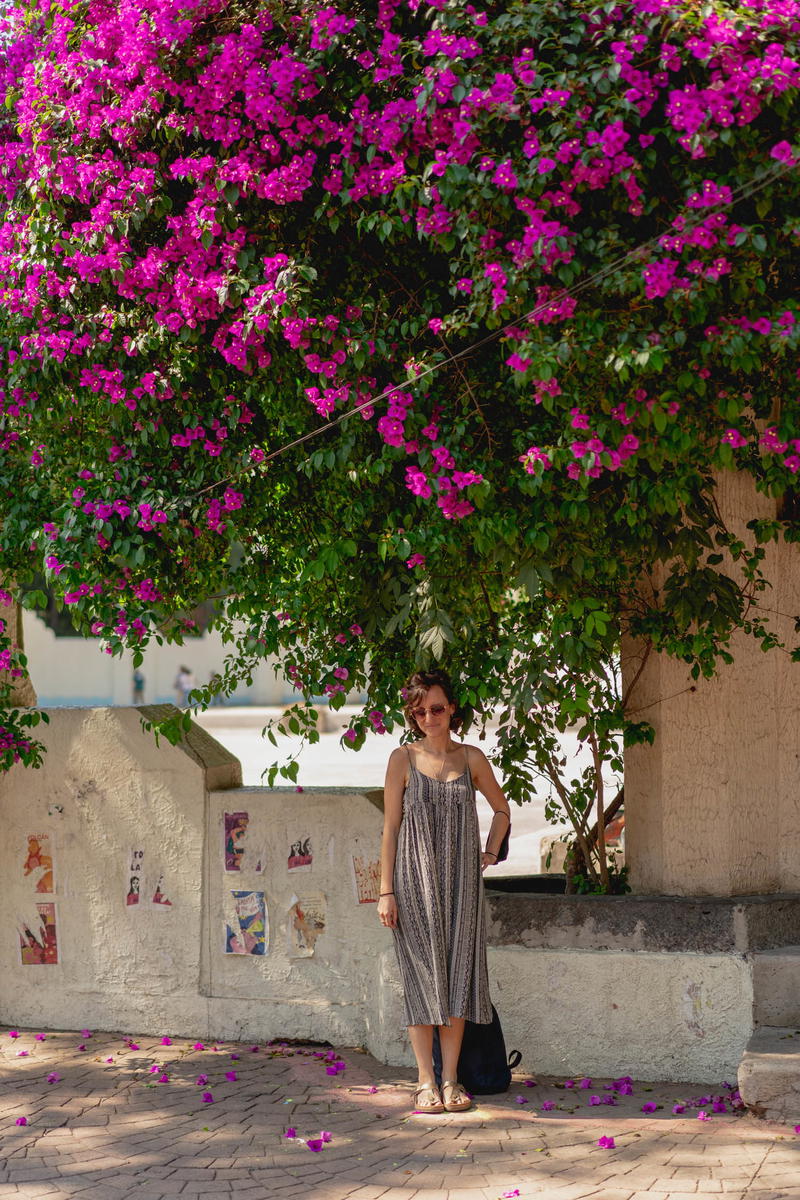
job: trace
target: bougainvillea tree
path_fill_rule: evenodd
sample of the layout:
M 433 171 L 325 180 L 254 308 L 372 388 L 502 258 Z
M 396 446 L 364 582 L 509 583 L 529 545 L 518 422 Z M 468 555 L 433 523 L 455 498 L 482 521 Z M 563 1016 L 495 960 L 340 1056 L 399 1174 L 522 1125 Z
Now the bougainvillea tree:
M 797 145 L 800 3 L 794 0 L 727 3 L 409 0 L 332 4 L 275 0 L 21 0 L 8 12 L 4 43 L 0 259 L 2 393 L 0 571 L 20 583 L 41 571 L 78 623 L 117 654 L 184 635 L 193 606 L 211 597 L 231 651 L 221 686 L 230 691 L 263 657 L 276 655 L 297 692 L 296 727 L 310 728 L 310 699 L 363 689 L 369 700 L 344 736 L 353 747 L 398 719 L 398 687 L 414 663 L 441 659 L 454 670 L 467 711 L 501 715 L 499 758 L 515 797 L 544 781 L 575 819 L 585 851 L 603 762 L 618 756 L 620 739 L 644 736 L 616 682 L 620 630 L 711 674 L 741 626 L 770 643 L 758 606 L 762 545 L 795 529 L 790 522 L 756 520 L 747 543 L 727 531 L 714 503 L 715 472 L 746 471 L 768 495 L 784 495 L 800 470 Z M 557 733 L 577 720 L 593 760 L 574 780 L 559 759 Z M 658 590 L 641 584 L 658 567 Z

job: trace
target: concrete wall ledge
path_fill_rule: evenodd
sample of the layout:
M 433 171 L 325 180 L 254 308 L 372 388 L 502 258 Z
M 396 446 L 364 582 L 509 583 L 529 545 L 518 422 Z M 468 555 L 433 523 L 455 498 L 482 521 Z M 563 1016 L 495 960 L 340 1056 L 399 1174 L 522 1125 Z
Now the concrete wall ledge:
M 496 891 L 487 886 L 489 944 L 495 946 L 520 946 L 539 949 L 613 950 L 715 954 L 722 953 L 745 954 L 800 943 L 800 894 L 700 898 L 641 895 L 608 896 L 586 895 L 578 896 Z

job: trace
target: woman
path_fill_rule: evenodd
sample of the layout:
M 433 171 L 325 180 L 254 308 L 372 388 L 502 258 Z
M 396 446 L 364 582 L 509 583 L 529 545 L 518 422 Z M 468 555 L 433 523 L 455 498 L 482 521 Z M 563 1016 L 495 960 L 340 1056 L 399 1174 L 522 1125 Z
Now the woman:
M 415 1092 L 415 1110 L 428 1113 L 465 1111 L 472 1103 L 456 1077 L 465 1019 L 481 1024 L 492 1021 L 486 962 L 482 870 L 495 863 L 504 836 L 510 824 L 509 806 L 481 749 L 452 740 L 460 724 L 452 687 L 444 671 L 414 673 L 405 688 L 405 715 L 416 744 L 399 747 L 390 755 L 385 782 L 379 918 L 393 933 L 404 990 L 409 1037 L 418 1067 L 418 1086 Z M 475 799 L 476 786 L 495 812 L 485 850 L 481 853 Z M 442 1091 L 436 1085 L 432 1057 L 433 1027 L 439 1026 L 442 1060 Z

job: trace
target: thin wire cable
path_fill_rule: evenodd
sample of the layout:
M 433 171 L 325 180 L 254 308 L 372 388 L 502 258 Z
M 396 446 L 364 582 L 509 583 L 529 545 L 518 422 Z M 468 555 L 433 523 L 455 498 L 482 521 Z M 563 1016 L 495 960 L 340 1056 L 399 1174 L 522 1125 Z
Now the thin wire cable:
M 245 474 L 249 474 L 280 456 L 336 427 L 349 418 L 375 406 L 403 386 L 414 386 L 431 374 L 473 353 L 477 350 L 514 330 L 518 325 L 530 323 L 533 319 L 563 299 L 577 296 L 619 269 L 631 258 L 642 255 L 655 248 L 666 234 L 660 233 L 632 248 L 585 279 L 561 289 L 554 295 L 536 305 L 526 313 L 498 329 L 490 332 L 468 346 L 435 362 L 418 374 L 414 379 L 390 385 L 377 395 L 272 451 L 258 464 L 243 466 L 219 480 L 186 496 L 176 498 L 163 506 L 169 508 L 181 503 L 187 503 Z M 743 200 L 750 198 L 765 187 L 798 166 L 795 162 L 778 164 L 768 169 L 760 179 L 749 181 L 732 190 L 730 199 L 712 206 L 716 209 L 731 209 Z M 697 223 L 685 226 L 690 230 L 703 223 L 698 215 Z

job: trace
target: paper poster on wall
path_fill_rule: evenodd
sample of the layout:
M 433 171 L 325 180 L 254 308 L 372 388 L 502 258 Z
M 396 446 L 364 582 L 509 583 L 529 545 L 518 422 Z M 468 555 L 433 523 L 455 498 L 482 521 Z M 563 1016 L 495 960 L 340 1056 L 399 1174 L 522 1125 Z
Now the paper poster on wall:
M 313 854 L 311 841 L 311 837 L 309 836 L 304 839 L 301 838 L 291 844 L 288 856 L 287 865 L 289 871 L 310 870 L 313 862 Z
M 369 859 L 361 855 L 351 855 L 352 876 L 355 898 L 358 904 L 373 903 L 378 901 L 380 888 L 380 859 Z
M 35 892 L 42 894 L 52 894 L 54 890 L 54 871 L 50 837 L 48 833 L 27 834 L 27 851 L 23 866 L 23 876 L 33 883 Z
M 241 870 L 242 860 L 244 856 L 247 831 L 249 823 L 249 813 L 245 811 L 231 812 L 224 812 L 224 844 L 225 872 L 237 872 Z
M 317 938 L 324 932 L 326 916 L 326 896 L 320 892 L 293 898 L 289 909 L 287 926 L 288 952 L 290 958 L 302 958 L 314 956 Z
M 167 908 L 172 906 L 172 902 L 164 893 L 162 887 L 164 875 L 159 873 L 152 897 L 151 903 L 161 908 Z
M 225 872 L 251 873 L 263 873 L 266 861 L 266 831 L 257 817 L 255 823 L 247 811 L 223 813 L 224 828 L 223 832 Z
M 235 916 L 229 921 L 225 921 L 225 953 L 230 954 L 261 956 L 266 955 L 268 942 L 268 917 L 264 891 L 231 891 Z
M 35 904 L 36 918 L 17 918 L 22 965 L 52 965 L 58 963 L 58 950 L 55 902 L 44 902 Z
M 127 883 L 126 906 L 134 907 L 140 904 L 142 884 L 142 877 L 144 854 L 144 848 L 135 848 L 130 851 L 126 875 Z

